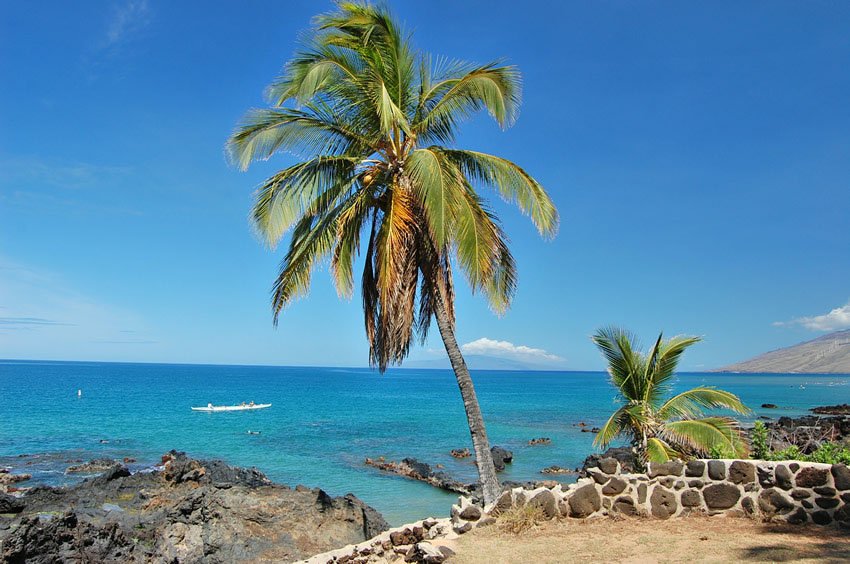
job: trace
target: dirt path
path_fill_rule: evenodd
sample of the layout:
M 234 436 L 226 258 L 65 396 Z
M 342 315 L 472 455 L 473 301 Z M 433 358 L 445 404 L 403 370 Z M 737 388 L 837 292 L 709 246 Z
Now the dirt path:
M 760 523 L 745 519 L 692 517 L 673 521 L 644 520 L 640 519 L 548 522 L 518 536 L 502 532 L 495 526 L 474 531 L 461 537 L 453 544 L 457 554 L 451 561 L 455 563 L 516 563 L 613 562 L 632 563 L 679 562 L 850 562 L 850 531 L 834 527 L 798 526 Z

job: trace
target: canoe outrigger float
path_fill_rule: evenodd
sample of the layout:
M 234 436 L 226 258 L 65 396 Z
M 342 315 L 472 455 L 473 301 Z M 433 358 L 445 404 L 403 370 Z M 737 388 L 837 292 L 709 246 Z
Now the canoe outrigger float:
M 191 407 L 192 411 L 209 412 L 222 412 L 239 411 L 263 409 L 271 407 L 272 403 L 264 404 L 255 404 L 252 402 L 249 404 L 245 404 L 229 406 L 215 406 L 211 403 L 204 407 Z

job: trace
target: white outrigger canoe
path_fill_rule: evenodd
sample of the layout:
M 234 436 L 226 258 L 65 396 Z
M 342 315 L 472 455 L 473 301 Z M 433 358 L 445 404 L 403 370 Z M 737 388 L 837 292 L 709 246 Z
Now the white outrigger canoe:
M 215 406 L 211 404 L 204 407 L 191 407 L 192 411 L 209 412 L 222 412 L 239 411 L 263 409 L 271 407 L 271 403 L 266 404 L 250 404 L 227 406 Z

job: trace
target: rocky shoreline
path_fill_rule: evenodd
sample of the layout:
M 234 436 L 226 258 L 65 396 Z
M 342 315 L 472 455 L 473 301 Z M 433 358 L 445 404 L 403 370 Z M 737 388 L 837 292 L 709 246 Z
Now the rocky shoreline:
M 172 562 L 191 563 L 242 562 L 262 560 L 293 561 L 340 546 L 370 539 L 389 527 L 380 514 L 353 495 L 332 498 L 322 490 L 274 484 L 258 470 L 233 467 L 219 461 L 202 461 L 174 451 L 163 456 L 161 469 L 133 474 L 121 463 L 113 464 L 102 474 L 69 488 L 35 487 L 19 495 L 0 494 L 0 560 L 11 563 L 94 562 Z M 96 461 L 92 466 L 105 466 L 104 461 Z

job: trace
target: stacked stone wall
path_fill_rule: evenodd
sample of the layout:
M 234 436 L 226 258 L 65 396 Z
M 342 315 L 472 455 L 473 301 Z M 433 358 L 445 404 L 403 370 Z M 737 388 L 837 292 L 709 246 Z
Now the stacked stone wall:
M 580 479 L 574 484 L 531 490 L 516 488 L 504 492 L 496 502 L 485 508 L 480 518 L 494 517 L 511 508 L 529 505 L 538 507 L 546 518 L 566 517 L 580 519 L 610 515 L 645 516 L 666 519 L 697 513 L 711 515 L 750 516 L 767 520 L 781 520 L 792 524 L 813 523 L 820 525 L 838 524 L 850 528 L 850 469 L 843 464 L 835 465 L 804 462 L 776 462 L 745 460 L 697 460 L 682 462 L 651 463 L 646 474 L 622 473 L 618 460 L 610 458 L 601 460 L 598 467 L 588 469 L 589 477 Z M 477 521 L 464 518 L 465 501 L 453 507 L 452 515 L 455 531 L 462 532 L 475 527 Z M 467 511 L 465 516 L 474 517 L 475 511 Z

